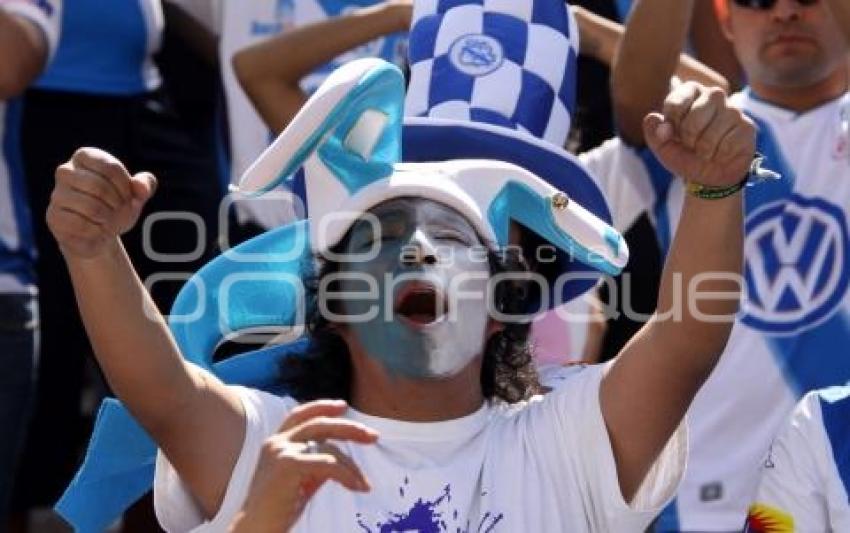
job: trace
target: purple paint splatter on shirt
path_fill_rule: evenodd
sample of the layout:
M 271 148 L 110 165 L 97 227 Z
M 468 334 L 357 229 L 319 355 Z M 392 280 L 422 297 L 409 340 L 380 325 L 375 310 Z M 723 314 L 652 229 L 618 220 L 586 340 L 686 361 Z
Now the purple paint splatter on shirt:
M 444 518 L 444 513 L 437 510 L 444 502 L 451 502 L 451 485 L 446 485 L 441 495 L 433 501 L 427 501 L 419 498 L 406 513 L 391 513 L 391 518 L 385 522 L 377 522 L 374 529 L 366 525 L 361 514 L 357 513 L 357 523 L 365 533 L 393 533 L 414 531 L 418 533 L 442 533 L 451 531 L 450 526 Z M 481 519 L 474 533 L 491 533 L 504 516 L 503 514 L 494 515 L 488 511 Z M 455 533 L 471 533 L 469 521 L 467 521 L 465 529 L 455 525 Z M 459 515 L 458 509 L 454 509 L 451 513 L 452 522 L 456 525 Z M 404 485 L 399 490 L 401 497 L 405 495 Z M 409 479 L 405 478 L 405 486 Z

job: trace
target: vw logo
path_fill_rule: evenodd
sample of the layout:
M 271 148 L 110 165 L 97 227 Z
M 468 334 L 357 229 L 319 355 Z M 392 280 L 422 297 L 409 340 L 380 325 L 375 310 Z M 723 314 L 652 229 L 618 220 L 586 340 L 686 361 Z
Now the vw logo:
M 489 36 L 481 34 L 468 34 L 457 39 L 451 46 L 449 50 L 449 57 L 451 64 L 460 71 L 471 76 L 481 76 L 491 73 L 500 67 L 504 59 L 504 55 L 501 43 L 497 40 Z
M 775 334 L 791 334 L 813 327 L 830 316 L 842 302 L 847 292 L 850 275 L 847 255 L 850 244 L 845 216 L 840 208 L 822 199 L 810 199 L 795 194 L 786 200 L 766 205 L 749 216 L 746 222 L 746 236 L 745 245 L 747 296 L 742 311 L 742 322 L 756 329 Z

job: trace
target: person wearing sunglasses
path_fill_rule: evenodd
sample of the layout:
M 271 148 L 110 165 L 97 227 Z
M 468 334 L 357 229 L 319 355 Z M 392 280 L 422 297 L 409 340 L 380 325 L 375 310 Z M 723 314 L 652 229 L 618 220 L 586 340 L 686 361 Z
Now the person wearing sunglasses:
M 805 392 L 850 381 L 850 356 L 843 347 L 850 344 L 850 104 L 847 35 L 850 25 L 847 0 L 715 0 L 720 25 L 745 71 L 748 87 L 728 99 L 752 118 L 759 127 L 758 150 L 766 156 L 765 166 L 782 175 L 782 179 L 746 191 L 745 298 L 720 366 L 690 408 L 691 452 L 687 473 L 675 501 L 658 519 L 655 531 L 739 531 L 756 496 L 764 460 L 774 436 Z M 633 187 L 653 216 L 662 251 L 668 248 L 686 191 L 683 181 L 663 171 L 646 149 L 640 121 L 647 112 L 662 109 L 675 64 L 684 45 L 699 0 L 638 0 L 633 9 L 612 73 L 612 91 L 620 135 L 640 157 L 631 157 L 634 168 L 620 170 L 619 175 L 646 182 Z M 687 103 L 699 119 L 684 127 L 682 141 L 694 147 L 709 141 L 702 127 L 710 101 L 726 97 L 719 89 L 698 95 L 695 87 Z M 792 516 L 794 531 L 823 531 L 806 525 L 804 517 Z

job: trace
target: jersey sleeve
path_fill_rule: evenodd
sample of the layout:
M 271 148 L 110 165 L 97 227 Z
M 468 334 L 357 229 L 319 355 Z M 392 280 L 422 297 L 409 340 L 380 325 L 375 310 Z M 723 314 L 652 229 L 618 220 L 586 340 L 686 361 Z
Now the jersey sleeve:
M 157 455 L 154 484 L 154 505 L 157 518 L 161 526 L 170 533 L 191 532 L 197 533 L 227 531 L 233 519 L 241 508 L 248 493 L 263 442 L 278 430 L 287 414 L 297 403 L 290 398 L 283 398 L 252 389 L 233 386 L 233 390 L 237 392 L 244 407 L 246 428 L 244 442 L 227 487 L 225 495 L 217 515 L 210 520 L 206 520 L 200 508 L 177 472 L 160 450 Z
M 607 141 L 598 147 L 579 155 L 579 159 L 590 172 L 594 180 L 608 202 L 614 226 L 618 231 L 625 232 L 641 214 L 650 209 L 657 200 L 649 170 L 641 156 L 641 151 L 630 147 L 616 138 Z
M 573 479 L 578 491 L 586 496 L 585 510 L 592 531 L 643 531 L 674 496 L 684 472 L 687 455 L 687 431 L 684 421 L 674 433 L 650 470 L 632 501 L 626 503 L 621 491 L 612 447 L 602 413 L 599 395 L 604 365 L 576 367 L 572 372 L 550 377 L 549 384 L 554 388 L 537 407 L 535 415 L 539 418 L 536 430 L 540 432 L 539 449 L 547 463 L 562 469 L 560 476 Z
M 801 531 L 829 531 L 826 496 L 828 481 L 824 479 L 821 461 L 830 461 L 833 454 L 824 429 L 818 392 L 811 392 L 800 401 L 787 422 L 777 435 L 761 467 L 761 478 L 755 502 L 749 507 L 746 532 L 755 533 L 779 533 Z
M 0 0 L 0 8 L 6 11 L 27 19 L 39 28 L 45 37 L 49 52 L 49 57 L 53 57 L 59 42 L 61 23 L 62 0 Z

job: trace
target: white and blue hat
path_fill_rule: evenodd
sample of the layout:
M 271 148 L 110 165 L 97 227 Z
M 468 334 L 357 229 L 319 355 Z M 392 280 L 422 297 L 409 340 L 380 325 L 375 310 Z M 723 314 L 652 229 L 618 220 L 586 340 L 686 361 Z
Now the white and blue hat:
M 344 209 L 354 217 L 381 201 L 400 195 L 426 196 L 456 208 L 478 226 L 479 233 L 497 246 L 505 246 L 509 222 L 516 222 L 557 248 L 557 267 L 547 269 L 548 274 L 576 274 L 547 300 L 550 305 L 566 302 L 595 284 L 593 272 L 618 273 L 629 255 L 623 238 L 609 226 L 610 216 L 602 194 L 574 156 L 564 150 L 574 104 L 578 32 L 575 20 L 563 0 L 416 0 L 409 41 L 411 74 L 402 121 L 397 109 L 401 80 L 377 63 L 356 62 L 341 69 L 319 90 L 273 145 L 248 169 L 240 185 L 243 192 L 258 193 L 294 175 L 289 184 L 305 201 L 315 253 L 342 237 L 351 221 L 335 215 Z M 319 233 L 315 222 L 334 212 L 335 225 L 323 224 Z M 489 160 L 476 165 L 445 162 L 464 159 Z M 495 161 L 513 164 L 514 179 L 503 165 L 497 170 Z M 434 172 L 445 175 L 457 172 L 451 179 L 431 179 Z M 401 154 L 396 140 L 401 127 Z
M 410 80 L 405 110 L 402 157 L 404 161 L 436 161 L 467 158 L 507 161 L 531 172 L 607 224 L 611 221 L 605 198 L 577 159 L 563 149 L 568 135 L 575 104 L 576 71 L 579 39 L 576 21 L 564 0 L 415 0 L 409 40 Z M 625 242 L 613 229 L 599 227 L 602 239 L 582 241 L 590 247 L 558 248 L 556 267 L 545 269 L 550 275 L 573 274 L 558 294 L 550 293 L 549 306 L 566 302 L 594 286 L 596 270 L 614 275 L 624 266 L 628 254 Z M 539 207 L 514 205 L 513 219 L 538 235 L 535 222 L 527 219 L 532 212 L 543 215 Z M 574 226 L 567 231 L 576 238 L 581 232 Z M 550 282 L 553 291 L 559 286 Z
M 583 207 L 576 197 L 598 201 L 600 214 L 606 217 L 605 205 L 592 181 L 573 158 L 522 132 L 487 124 L 470 126 L 468 122 L 426 118 L 406 120 L 403 127 L 401 117 L 404 100 L 404 80 L 399 69 L 379 59 L 363 59 L 349 63 L 332 74 L 277 139 L 244 174 L 239 187 L 243 194 L 263 194 L 302 169 L 311 253 L 321 255 L 334 248 L 361 215 L 382 202 L 397 197 L 425 197 L 450 206 L 465 216 L 492 250 L 509 246 L 509 227 L 514 221 L 556 249 L 562 258 L 554 274 L 587 269 L 616 275 L 627 262 L 628 252 L 622 237 L 597 215 Z M 595 280 L 586 276 L 561 289 L 569 299 Z M 515 149 L 535 156 L 521 167 L 506 157 Z M 527 167 L 551 172 L 548 182 Z M 485 150 L 498 150 L 499 158 L 484 158 Z M 461 160 L 446 154 L 467 156 Z M 407 137 L 402 147 L 402 130 Z

